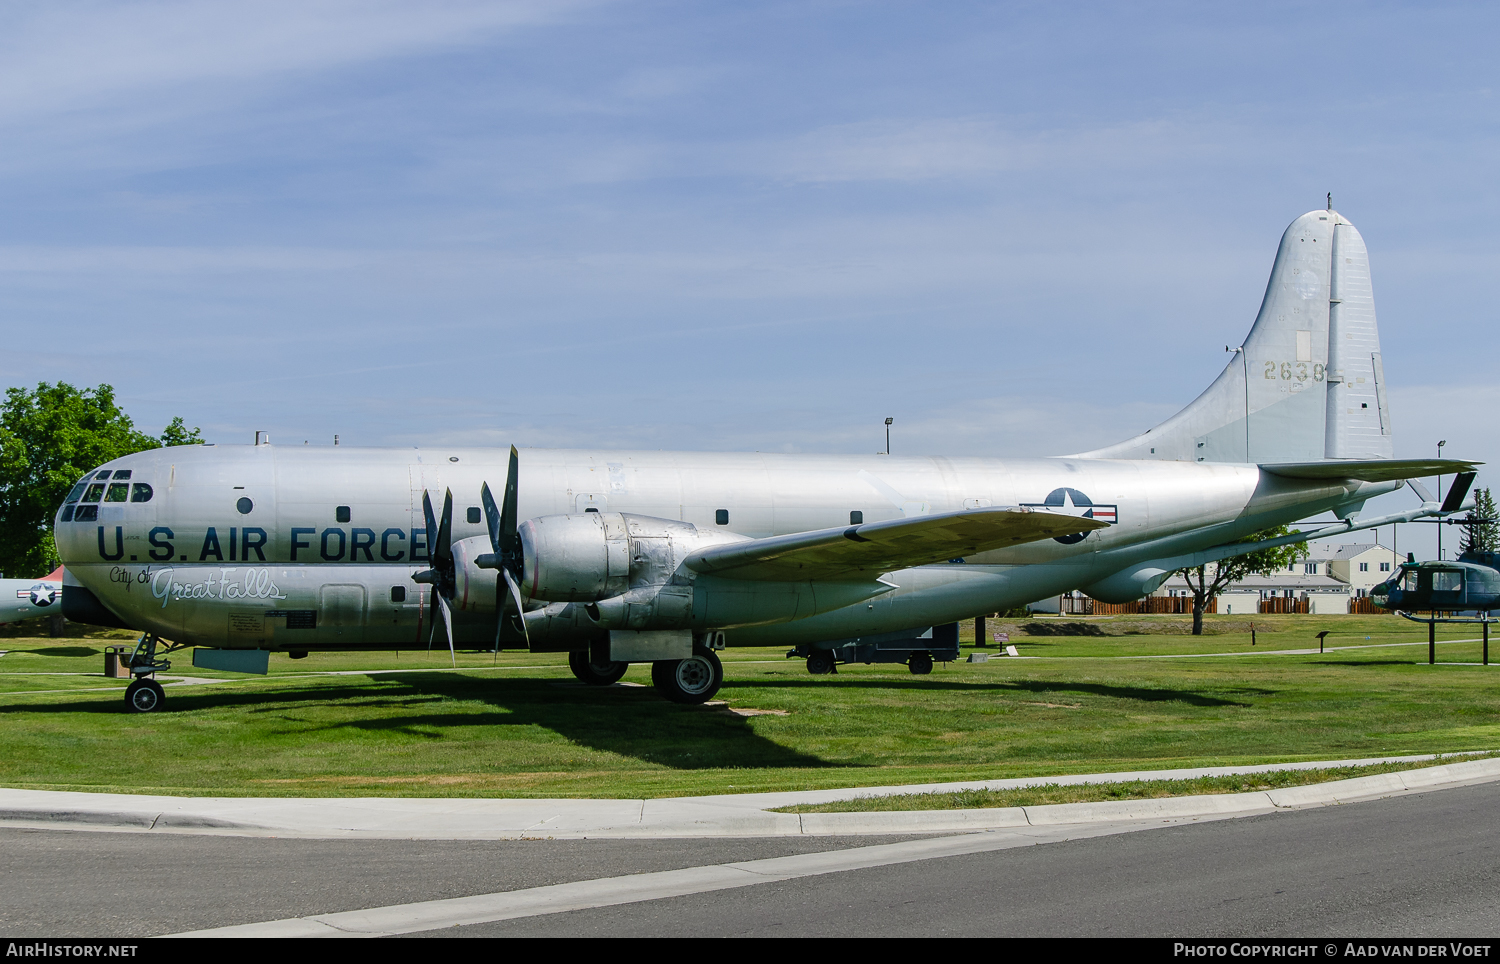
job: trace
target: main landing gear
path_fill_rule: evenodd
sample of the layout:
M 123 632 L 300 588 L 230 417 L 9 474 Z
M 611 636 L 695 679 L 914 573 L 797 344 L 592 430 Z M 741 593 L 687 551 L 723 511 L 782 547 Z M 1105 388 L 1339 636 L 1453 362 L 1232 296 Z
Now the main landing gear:
M 585 684 L 593 686 L 607 686 L 619 681 L 628 669 L 629 663 L 606 660 L 594 660 L 588 650 L 576 650 L 569 653 L 569 666 L 574 675 Z
M 159 658 L 157 649 L 160 639 L 154 634 L 148 633 L 142 636 L 129 660 L 130 671 L 137 678 L 126 688 L 125 701 L 128 712 L 141 713 L 155 712 L 163 707 L 165 700 L 163 688 L 153 677 L 156 672 L 170 669 L 170 661 Z M 170 652 L 181 647 L 169 644 L 162 652 Z
M 680 660 L 659 660 L 652 663 L 652 676 L 655 687 L 662 696 L 670 701 L 681 704 L 701 704 L 708 701 L 717 693 L 723 682 L 723 667 L 714 650 L 696 644 L 690 657 Z

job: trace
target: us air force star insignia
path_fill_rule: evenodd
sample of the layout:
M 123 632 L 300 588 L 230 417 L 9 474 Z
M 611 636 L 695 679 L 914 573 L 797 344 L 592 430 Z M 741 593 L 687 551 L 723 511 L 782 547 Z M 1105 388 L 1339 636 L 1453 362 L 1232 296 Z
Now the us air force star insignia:
M 1058 488 L 1049 493 L 1042 503 L 1021 504 L 1025 507 L 1043 510 L 1058 514 L 1092 519 L 1113 524 L 1118 522 L 1117 505 L 1095 504 L 1084 492 L 1071 488 Z M 1086 532 L 1055 537 L 1058 542 L 1065 544 L 1074 544 L 1086 538 Z
M 42 583 L 28 590 L 17 590 L 18 597 L 29 595 L 31 602 L 40 607 L 50 606 L 56 600 L 57 590 Z

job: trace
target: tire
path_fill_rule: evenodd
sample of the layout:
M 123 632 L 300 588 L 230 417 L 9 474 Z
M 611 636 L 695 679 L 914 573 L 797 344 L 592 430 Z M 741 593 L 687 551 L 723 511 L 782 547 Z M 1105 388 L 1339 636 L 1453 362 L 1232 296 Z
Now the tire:
M 806 658 L 807 670 L 810 674 L 823 675 L 835 672 L 836 668 L 836 659 L 829 650 L 816 650 Z
M 162 708 L 165 701 L 163 689 L 157 682 L 151 679 L 141 678 L 128 685 L 125 695 L 125 701 L 129 712 L 142 713 L 154 712 Z
M 722 664 L 714 651 L 701 647 L 695 647 L 691 657 L 681 660 L 663 660 L 652 663 L 653 684 L 662 696 L 672 702 L 689 705 L 706 703 L 717 693 L 723 682 Z
M 612 661 L 592 662 L 588 650 L 577 650 L 569 653 L 569 668 L 578 679 L 590 686 L 607 686 L 618 682 L 628 670 L 629 663 Z
M 933 657 L 928 653 L 915 653 L 910 656 L 908 663 L 910 672 L 915 675 L 926 675 L 932 672 L 934 665 Z

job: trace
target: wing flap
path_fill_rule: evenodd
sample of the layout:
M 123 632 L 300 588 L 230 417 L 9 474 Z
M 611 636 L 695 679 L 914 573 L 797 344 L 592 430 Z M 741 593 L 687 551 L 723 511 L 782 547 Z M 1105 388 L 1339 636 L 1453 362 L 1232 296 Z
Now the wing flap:
M 751 580 L 801 581 L 811 579 L 873 577 L 892 570 L 945 561 L 957 556 L 1108 527 L 1106 522 L 1030 508 L 997 507 L 936 514 L 773 537 L 700 549 L 684 561 L 695 572 Z
M 1483 463 L 1471 461 L 1439 459 L 1389 460 L 1374 459 L 1370 460 L 1329 460 L 1299 463 L 1267 463 L 1259 466 L 1264 472 L 1286 478 L 1316 480 L 1354 479 L 1367 482 L 1380 482 L 1466 472 Z

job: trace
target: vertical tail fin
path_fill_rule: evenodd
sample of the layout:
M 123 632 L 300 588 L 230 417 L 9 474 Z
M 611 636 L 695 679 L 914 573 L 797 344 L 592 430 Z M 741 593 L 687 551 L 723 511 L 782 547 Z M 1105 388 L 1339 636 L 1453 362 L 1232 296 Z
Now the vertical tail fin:
M 1078 457 L 1220 462 L 1305 462 L 1327 458 L 1350 459 L 1390 458 L 1394 453 L 1366 246 L 1355 227 L 1333 211 L 1320 209 L 1297 218 L 1284 232 L 1256 323 L 1224 371 L 1192 404 L 1156 427 L 1127 441 L 1083 454 Z

